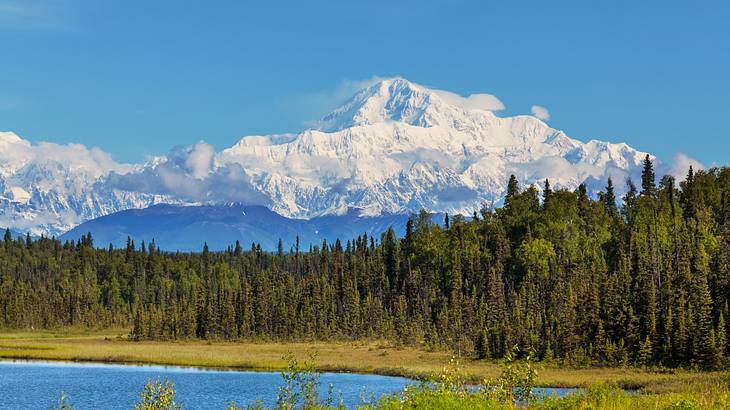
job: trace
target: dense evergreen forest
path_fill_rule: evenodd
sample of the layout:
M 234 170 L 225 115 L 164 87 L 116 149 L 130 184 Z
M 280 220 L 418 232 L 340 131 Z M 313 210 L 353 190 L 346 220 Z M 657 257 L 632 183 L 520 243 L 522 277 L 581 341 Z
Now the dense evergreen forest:
M 618 202 L 611 181 L 596 198 L 590 198 L 584 185 L 574 192 L 530 186 L 523 190 L 512 176 L 503 208 L 483 209 L 469 218 L 455 216 L 438 226 L 425 211 L 409 220 L 404 238 L 397 238 L 392 229 L 378 238 L 365 236 L 300 250 L 298 245 L 269 254 L 253 243 L 247 251 L 238 242 L 225 252 L 163 253 L 153 243 L 136 245 L 131 239 L 125 249 L 96 248 L 90 234 L 76 244 L 52 239 L 13 238 L 8 231 L 0 248 L 0 327 L 18 329 L 88 326 L 92 327 L 129 326 L 134 340 L 199 338 L 212 339 L 307 340 L 385 339 L 399 343 L 450 349 L 479 358 L 501 358 L 516 344 L 543 359 L 560 359 L 579 364 L 654 364 L 711 368 L 723 365 L 728 351 L 728 301 L 730 290 L 730 167 L 689 173 L 681 185 L 668 175 L 656 184 L 652 162 L 646 157 L 640 188 L 631 183 L 627 194 Z

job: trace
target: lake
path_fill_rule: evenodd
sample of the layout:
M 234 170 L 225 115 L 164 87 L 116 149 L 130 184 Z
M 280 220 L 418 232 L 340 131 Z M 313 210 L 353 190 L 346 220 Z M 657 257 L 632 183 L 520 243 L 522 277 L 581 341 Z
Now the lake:
M 240 407 L 258 401 L 272 407 L 276 402 L 278 387 L 283 383 L 280 374 L 275 372 L 266 372 L 215 370 L 173 366 L 109 364 L 18 360 L 20 361 L 0 361 L 0 409 L 51 409 L 58 399 L 61 392 L 65 393 L 75 410 L 98 409 L 132 409 L 147 380 L 159 378 L 163 381 L 167 378 L 174 382 L 177 391 L 176 398 L 184 403 L 184 409 L 211 409 L 222 410 L 234 399 Z M 322 390 L 321 397 L 325 397 L 331 383 L 338 398 L 340 393 L 346 406 L 352 408 L 362 403 L 363 397 L 367 400 L 400 391 L 407 385 L 418 383 L 407 378 L 347 373 L 323 373 L 320 378 Z M 536 394 L 564 396 L 577 390 L 560 388 L 535 388 Z
M 0 361 L 0 409 L 51 409 L 63 390 L 75 410 L 98 409 L 132 409 L 147 380 L 157 378 L 168 378 L 174 382 L 177 391 L 176 398 L 184 403 L 184 409 L 211 409 L 222 410 L 234 399 L 240 407 L 259 400 L 265 405 L 274 405 L 282 379 L 279 373 L 265 372 L 213 370 L 168 366 L 127 365 L 33 361 Z M 377 397 L 402 390 L 407 384 L 415 383 L 407 378 L 371 375 L 340 373 L 323 373 L 320 378 L 323 398 L 327 393 L 328 384 L 333 384 L 336 392 L 341 393 L 345 404 L 349 407 L 354 407 L 361 403 L 361 396 L 365 388 L 367 399 L 373 394 Z

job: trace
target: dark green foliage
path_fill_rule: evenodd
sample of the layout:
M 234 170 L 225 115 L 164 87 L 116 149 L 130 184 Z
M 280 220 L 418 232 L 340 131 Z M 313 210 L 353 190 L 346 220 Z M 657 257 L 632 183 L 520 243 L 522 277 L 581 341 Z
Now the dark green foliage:
M 655 196 L 656 194 L 655 174 L 652 162 L 649 155 L 647 154 L 644 160 L 644 164 L 642 172 L 642 187 L 641 196 Z
M 462 355 L 481 358 L 503 358 L 514 345 L 550 360 L 587 364 L 621 365 L 629 363 L 672 366 L 687 365 L 709 368 L 723 365 L 730 352 L 727 339 L 730 273 L 730 169 L 691 172 L 678 190 L 673 178 L 665 177 L 656 188 L 650 161 L 645 168 L 641 195 L 632 183 L 619 211 L 611 180 L 595 201 L 583 185 L 575 192 L 544 186 L 542 202 L 536 188 L 521 189 L 513 176 L 504 207 L 493 211 L 484 208 L 477 219 L 451 215 L 447 227 L 436 226 L 425 211 L 408 221 L 405 238 L 399 239 L 391 229 L 377 239 L 366 235 L 302 249 L 296 244 L 286 251 L 283 243 L 274 253 L 263 252 L 256 243 L 245 252 L 239 242 L 224 252 L 172 253 L 161 252 L 153 242 L 136 247 L 131 237 L 124 249 L 96 248 L 90 235 L 75 243 L 7 236 L 0 248 L 0 327 L 22 329 L 36 328 L 130 326 L 132 339 L 187 339 L 339 340 L 386 339 L 398 343 L 452 349 Z
M 614 218 L 618 216 L 618 211 L 616 202 L 616 198 L 612 179 L 609 177 L 607 181 L 605 192 L 599 193 L 599 200 L 603 203 L 605 210 L 609 217 Z

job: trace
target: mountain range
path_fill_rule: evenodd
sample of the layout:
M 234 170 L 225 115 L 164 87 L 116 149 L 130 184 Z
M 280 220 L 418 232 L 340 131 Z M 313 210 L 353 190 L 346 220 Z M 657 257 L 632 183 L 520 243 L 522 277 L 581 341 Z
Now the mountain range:
M 497 206 L 504 194 L 509 174 L 515 174 L 524 185 L 550 179 L 552 186 L 572 189 L 585 182 L 591 190 L 600 189 L 609 175 L 620 185 L 627 176 L 635 175 L 646 154 L 627 145 L 593 140 L 584 143 L 532 116 L 499 117 L 488 107 L 452 93 L 422 86 L 400 78 L 391 78 L 368 86 L 302 133 L 243 137 L 235 145 L 218 152 L 210 145 L 202 141 L 190 147 L 173 149 L 168 155 L 155 157 L 139 164 L 119 164 L 100 148 L 88 148 L 80 144 L 31 143 L 10 132 L 0 133 L 0 224 L 20 231 L 59 236 L 84 222 L 126 210 L 146 208 L 158 204 L 209 206 L 233 203 L 270 210 L 302 230 L 301 220 L 315 220 L 328 216 L 347 216 L 346 220 L 406 215 L 424 209 L 433 212 L 470 214 L 483 206 Z M 181 212 L 185 207 L 153 207 L 149 215 L 176 209 Z M 120 217 L 128 218 L 138 211 L 129 211 Z
M 404 233 L 409 214 L 384 214 L 376 216 L 366 216 L 354 209 L 342 215 L 326 215 L 304 220 L 284 217 L 263 206 L 233 204 L 225 204 L 192 206 L 160 204 L 143 209 L 133 209 L 121 211 L 85 222 L 62 235 L 59 239 L 76 241 L 91 232 L 95 243 L 100 246 L 111 244 L 116 247 L 124 247 L 128 237 L 136 241 L 137 246 L 142 241 L 149 243 L 154 240 L 157 247 L 165 250 L 190 252 L 200 251 L 205 244 L 212 250 L 223 250 L 239 241 L 242 247 L 249 249 L 254 242 L 265 250 L 276 251 L 280 239 L 285 252 L 294 249 L 298 240 L 303 251 L 312 246 L 318 246 L 325 242 L 332 244 L 339 238 L 343 243 L 365 233 L 378 235 L 392 226 L 398 236 Z M 435 223 L 443 221 L 443 215 L 435 214 L 431 217 Z

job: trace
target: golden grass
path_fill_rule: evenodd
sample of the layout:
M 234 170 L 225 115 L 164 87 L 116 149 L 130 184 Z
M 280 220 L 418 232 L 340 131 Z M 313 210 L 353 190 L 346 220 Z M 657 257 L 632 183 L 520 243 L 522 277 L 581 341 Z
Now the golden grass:
M 439 372 L 452 356 L 447 352 L 431 352 L 409 347 L 402 348 L 383 342 L 310 342 L 306 343 L 181 341 L 171 342 L 133 342 L 126 339 L 127 330 L 87 331 L 73 330 L 0 333 L 0 358 L 155 364 L 274 371 L 283 370 L 287 363 L 282 357 L 290 352 L 302 360 L 311 352 L 317 352 L 317 367 L 323 371 L 341 371 L 405 376 L 415 378 L 423 378 Z M 542 365 L 539 369 L 538 385 L 556 387 L 584 387 L 598 383 L 659 393 L 692 389 L 707 380 L 716 380 L 720 373 L 706 373 L 677 370 L 656 371 L 626 368 L 599 368 L 579 369 Z M 462 360 L 461 367 L 471 381 L 496 378 L 501 370 L 497 363 L 484 361 Z

